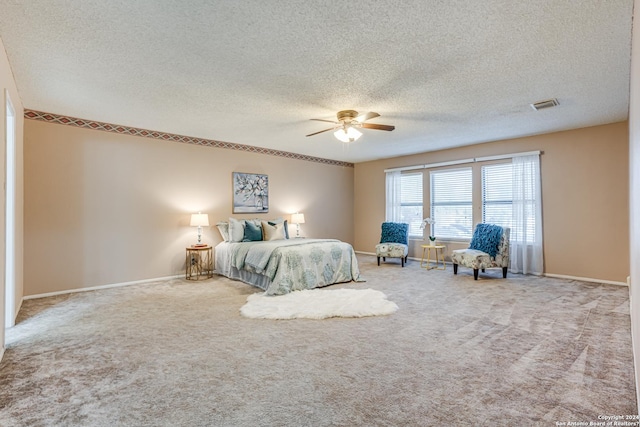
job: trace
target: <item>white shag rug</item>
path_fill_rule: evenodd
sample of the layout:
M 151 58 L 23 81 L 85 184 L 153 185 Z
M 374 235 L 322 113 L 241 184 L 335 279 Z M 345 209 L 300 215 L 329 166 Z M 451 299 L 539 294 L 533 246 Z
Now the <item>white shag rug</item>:
M 252 294 L 247 299 L 247 303 L 239 309 L 243 316 L 251 318 L 272 319 L 293 319 L 298 318 L 321 319 L 333 317 L 361 317 L 393 314 L 399 307 L 393 302 L 388 300 L 384 293 L 371 289 L 358 290 L 354 289 L 339 289 L 331 290 L 313 289 L 292 292 L 284 295 L 274 296 L 268 296 L 264 294 Z

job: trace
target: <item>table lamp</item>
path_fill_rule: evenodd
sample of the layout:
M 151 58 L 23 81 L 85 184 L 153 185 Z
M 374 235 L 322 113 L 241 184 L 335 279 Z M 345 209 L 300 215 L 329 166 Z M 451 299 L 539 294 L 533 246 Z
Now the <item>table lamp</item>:
M 205 226 L 209 226 L 208 214 L 202 214 L 200 211 L 196 214 L 192 214 L 191 217 L 190 226 L 198 226 L 198 242 L 196 246 L 206 246 L 201 243 L 202 227 Z
M 299 231 L 300 229 L 299 224 L 305 223 L 304 214 L 300 213 L 295 213 L 291 215 L 291 222 L 292 224 L 296 224 L 297 228 L 296 238 L 300 237 Z

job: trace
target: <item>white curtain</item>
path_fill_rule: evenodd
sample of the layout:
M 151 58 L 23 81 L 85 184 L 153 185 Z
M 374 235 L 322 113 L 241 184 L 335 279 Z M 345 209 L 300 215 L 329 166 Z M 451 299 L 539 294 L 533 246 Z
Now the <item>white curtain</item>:
M 401 222 L 401 175 L 400 171 L 392 171 L 386 173 L 386 221 L 393 222 Z
M 532 274 L 540 275 L 544 272 L 543 259 L 541 192 L 540 166 L 539 155 L 513 157 L 513 175 L 512 179 L 513 185 L 513 217 L 513 225 L 510 238 L 510 270 L 515 273 Z

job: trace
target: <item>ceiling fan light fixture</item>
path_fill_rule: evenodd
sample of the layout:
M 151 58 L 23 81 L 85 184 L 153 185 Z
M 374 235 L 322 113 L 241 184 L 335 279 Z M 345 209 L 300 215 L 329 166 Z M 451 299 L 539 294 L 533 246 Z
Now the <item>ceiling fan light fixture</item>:
M 339 140 L 344 143 L 353 142 L 357 140 L 363 134 L 353 127 L 347 126 L 339 129 L 334 132 L 334 136 Z
M 354 110 L 342 110 L 337 113 L 337 121 L 322 119 L 309 119 L 312 120 L 333 123 L 335 126 L 308 134 L 306 137 L 317 135 L 325 132 L 332 131 L 337 139 L 344 143 L 353 142 L 359 139 L 362 134 L 358 129 L 363 128 L 375 130 L 391 131 L 395 129 L 395 126 L 371 123 L 364 123 L 370 119 L 381 116 L 377 113 L 373 112 L 369 112 L 358 115 L 358 112 Z

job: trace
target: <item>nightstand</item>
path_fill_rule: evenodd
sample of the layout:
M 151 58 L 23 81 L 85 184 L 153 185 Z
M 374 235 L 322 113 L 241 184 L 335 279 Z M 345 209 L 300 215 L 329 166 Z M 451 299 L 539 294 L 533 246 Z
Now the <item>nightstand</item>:
M 193 246 L 186 248 L 186 267 L 185 278 L 188 280 L 196 280 L 205 279 L 213 277 L 213 267 L 212 246 L 197 247 Z

